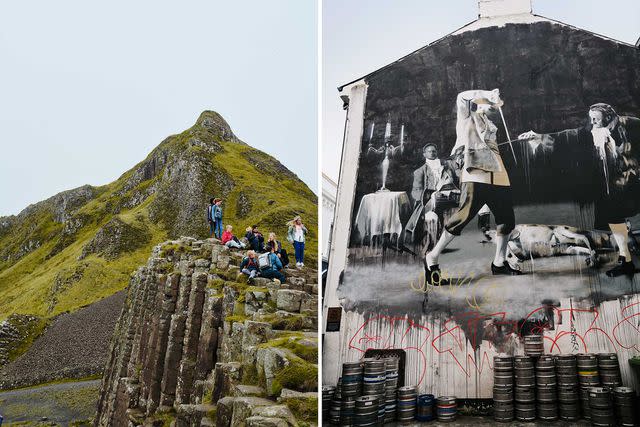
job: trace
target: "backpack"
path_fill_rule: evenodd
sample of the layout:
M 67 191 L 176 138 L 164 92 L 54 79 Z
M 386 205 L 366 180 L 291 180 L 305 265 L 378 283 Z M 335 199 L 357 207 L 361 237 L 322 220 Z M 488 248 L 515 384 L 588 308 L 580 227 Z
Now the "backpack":
M 261 270 L 268 269 L 272 268 L 272 263 L 271 259 L 270 254 L 269 252 L 261 254 L 258 257 L 258 265 Z

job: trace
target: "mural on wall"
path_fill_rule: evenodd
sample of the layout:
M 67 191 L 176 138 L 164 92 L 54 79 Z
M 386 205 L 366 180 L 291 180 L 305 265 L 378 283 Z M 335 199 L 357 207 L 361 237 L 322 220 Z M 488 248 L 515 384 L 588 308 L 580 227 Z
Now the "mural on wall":
M 412 344 L 405 347 L 421 351 L 414 363 L 426 365 L 427 347 L 440 356 L 450 354 L 452 362 L 466 375 L 484 363 L 477 349 L 488 344 L 493 352 L 519 353 L 521 336 L 533 332 L 544 333 L 547 352 L 622 351 L 637 355 L 640 338 L 640 275 L 632 261 L 640 252 L 640 53 L 637 49 L 577 29 L 545 22 L 483 29 L 448 37 L 393 64 L 369 77 L 351 228 L 348 263 L 337 291 L 343 307 L 362 323 L 349 326 L 348 358 L 364 348 L 396 348 L 406 337 Z M 473 350 L 469 357 L 453 352 L 464 341 Z M 391 334 L 394 338 L 380 336 L 380 328 Z

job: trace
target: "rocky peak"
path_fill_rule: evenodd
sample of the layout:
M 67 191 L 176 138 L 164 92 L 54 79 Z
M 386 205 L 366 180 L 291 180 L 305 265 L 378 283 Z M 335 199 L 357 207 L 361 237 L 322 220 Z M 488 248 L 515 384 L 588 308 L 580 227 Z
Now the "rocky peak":
M 226 121 L 221 115 L 214 111 L 209 110 L 205 110 L 199 116 L 194 127 L 202 129 L 224 140 L 242 143 L 235 135 Z

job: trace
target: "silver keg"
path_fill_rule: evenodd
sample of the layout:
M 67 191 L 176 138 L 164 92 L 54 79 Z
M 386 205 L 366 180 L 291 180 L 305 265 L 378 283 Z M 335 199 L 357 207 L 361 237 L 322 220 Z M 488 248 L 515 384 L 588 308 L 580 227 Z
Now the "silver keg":
M 515 407 L 515 418 L 519 421 L 528 422 L 536 420 L 536 406 L 534 402 L 528 403 L 520 402 L 516 402 Z
M 437 398 L 437 405 L 436 409 L 438 421 L 443 422 L 450 422 L 455 420 L 457 416 L 457 399 L 453 396 L 442 396 Z
M 360 395 L 362 390 L 363 372 L 363 368 L 361 362 L 347 362 L 342 364 L 342 388 L 341 397 L 355 397 Z
M 379 401 L 377 396 L 362 396 L 355 399 L 354 426 L 364 426 L 371 427 L 378 424 L 378 419 Z
M 331 401 L 334 397 L 336 388 L 336 386 L 326 385 L 322 387 L 322 418 L 323 422 L 329 422 L 329 418 Z
M 599 385 L 598 360 L 596 354 L 577 354 L 577 366 L 579 383 L 581 387 L 593 387 Z
M 558 419 L 558 411 L 557 404 L 554 402 L 545 403 L 539 401 L 537 405 L 537 414 L 538 418 L 544 421 L 553 421 Z
M 612 397 L 609 388 L 603 387 L 591 387 L 589 390 L 589 406 L 591 414 L 591 421 L 593 426 L 615 426 L 615 419 L 612 401 Z
M 598 370 L 601 384 L 610 388 L 613 388 L 622 386 L 622 381 L 618 358 L 616 353 L 600 353 L 597 355 L 598 363 Z
M 638 409 L 634 407 L 635 394 L 632 388 L 626 387 L 616 387 L 613 391 L 615 413 L 618 421 L 619 425 L 627 427 L 628 426 L 634 426 L 640 424 L 640 416 Z
M 417 391 L 415 386 L 405 386 L 398 388 L 398 397 L 396 409 L 396 417 L 399 423 L 403 424 L 412 423 L 415 417 L 416 407 Z
M 539 356 L 544 354 L 543 335 L 541 334 L 533 334 L 531 335 L 526 335 L 523 337 L 524 343 L 524 349 L 525 355 L 534 356 Z

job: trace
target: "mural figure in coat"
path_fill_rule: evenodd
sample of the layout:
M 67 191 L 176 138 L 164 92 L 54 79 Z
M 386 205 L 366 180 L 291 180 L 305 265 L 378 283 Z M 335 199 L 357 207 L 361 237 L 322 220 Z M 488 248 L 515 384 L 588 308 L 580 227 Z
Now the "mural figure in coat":
M 493 90 L 470 90 L 459 93 L 456 100 L 457 119 L 456 124 L 456 142 L 452 152 L 456 152 L 460 147 L 464 147 L 464 162 L 461 178 L 461 196 L 457 211 L 447 220 L 442 234 L 433 249 L 426 254 L 424 260 L 425 277 L 428 283 L 444 285 L 437 258 L 470 221 L 471 221 L 486 204 L 494 215 L 496 223 L 496 252 L 490 269 L 493 275 L 521 275 L 522 271 L 514 268 L 506 261 L 508 238 L 515 225 L 515 218 L 509 177 L 500 154 L 496 138 L 497 128 L 491 119 L 496 113 L 496 109 L 503 105 L 499 90 Z
M 594 203 L 594 230 L 610 230 L 619 252 L 618 264 L 607 271 L 607 276 L 633 275 L 636 271 L 629 248 L 629 231 L 625 219 L 640 213 L 640 119 L 628 116 L 619 116 L 610 104 L 596 103 L 589 108 L 589 125 L 581 128 L 564 130 L 556 133 L 542 134 L 531 131 L 520 134 L 519 138 L 528 141 L 533 151 L 533 161 L 554 157 L 571 161 L 570 167 L 580 176 L 581 188 L 575 190 L 579 194 L 584 189 L 589 192 L 588 196 Z
M 416 246 L 422 244 L 425 250 L 431 246 L 438 238 L 443 222 L 449 215 L 451 208 L 457 207 L 459 199 L 459 178 L 456 173 L 458 169 L 454 159 L 439 159 L 437 144 L 429 143 L 422 148 L 425 163 L 414 171 L 411 192 L 411 198 L 413 202 L 413 212 L 405 227 L 404 242 L 405 247 L 411 245 Z

